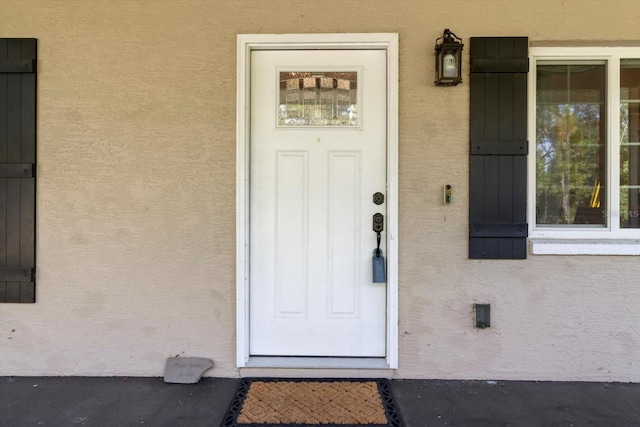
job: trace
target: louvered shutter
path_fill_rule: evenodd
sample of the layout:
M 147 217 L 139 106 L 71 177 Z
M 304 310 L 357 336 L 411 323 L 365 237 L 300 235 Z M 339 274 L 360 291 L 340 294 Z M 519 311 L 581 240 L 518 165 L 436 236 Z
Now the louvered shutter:
M 526 240 L 528 229 L 526 221 L 527 141 L 527 99 L 528 37 L 472 37 L 470 43 L 471 68 L 470 81 L 470 222 L 469 257 L 473 259 L 525 259 L 527 253 Z
M 36 156 L 36 39 L 0 39 L 0 302 L 35 302 L 35 188 Z

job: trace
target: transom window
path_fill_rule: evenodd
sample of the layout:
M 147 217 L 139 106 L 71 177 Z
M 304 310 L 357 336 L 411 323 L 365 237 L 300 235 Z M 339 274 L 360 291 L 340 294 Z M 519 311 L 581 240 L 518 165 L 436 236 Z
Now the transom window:
M 530 99 L 529 118 L 530 146 L 529 219 L 531 237 L 572 238 L 611 238 L 620 239 L 640 237 L 640 48 L 532 48 L 529 87 Z

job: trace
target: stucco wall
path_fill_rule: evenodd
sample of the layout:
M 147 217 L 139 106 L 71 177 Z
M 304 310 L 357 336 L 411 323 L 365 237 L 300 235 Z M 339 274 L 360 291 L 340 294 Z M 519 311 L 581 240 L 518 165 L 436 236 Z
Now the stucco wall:
M 211 357 L 217 365 L 207 375 L 238 376 L 235 364 L 235 178 L 236 37 L 237 33 L 398 32 L 400 39 L 399 243 L 400 257 L 400 366 L 396 376 L 432 378 L 640 381 L 640 258 L 531 256 L 525 261 L 480 261 L 467 258 L 468 212 L 468 77 L 458 88 L 433 87 L 433 42 L 448 27 L 467 42 L 470 36 L 528 36 L 533 44 L 550 40 L 637 41 L 640 37 L 638 1 L 553 0 L 451 1 L 440 11 L 441 1 L 345 1 L 99 0 L 0 0 L 0 37 L 37 37 L 39 45 L 37 246 L 38 268 L 37 304 L 0 304 L 0 375 L 162 375 L 165 357 L 178 354 Z M 492 328 L 481 330 L 472 326 L 472 303 L 492 303 Z M 454 186 L 454 204 L 442 206 L 441 187 L 448 183 Z M 464 69 L 468 74 L 468 48 Z

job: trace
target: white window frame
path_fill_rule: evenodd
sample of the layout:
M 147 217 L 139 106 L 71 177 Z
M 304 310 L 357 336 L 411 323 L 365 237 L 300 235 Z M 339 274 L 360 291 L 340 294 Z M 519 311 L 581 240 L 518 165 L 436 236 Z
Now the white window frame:
M 640 58 L 640 47 L 533 47 L 529 49 L 530 63 L 530 71 L 528 77 L 528 133 L 529 145 L 528 168 L 528 212 L 529 236 L 532 243 L 531 250 L 532 254 L 585 255 L 640 255 L 640 229 L 620 228 L 619 220 L 620 186 L 620 115 L 618 106 L 620 102 L 620 60 L 628 58 Z M 536 88 L 537 64 L 544 61 L 606 61 L 606 107 L 607 191 L 607 226 L 602 228 L 582 227 L 575 225 L 569 227 L 542 225 L 536 224 Z

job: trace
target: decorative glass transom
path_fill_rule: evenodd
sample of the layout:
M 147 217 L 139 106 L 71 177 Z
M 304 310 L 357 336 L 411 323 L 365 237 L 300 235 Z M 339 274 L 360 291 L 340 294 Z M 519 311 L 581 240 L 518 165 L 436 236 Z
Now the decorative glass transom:
M 332 126 L 347 127 L 358 126 L 357 83 L 358 74 L 354 71 L 328 72 L 298 71 L 279 72 L 279 96 L 278 125 L 283 126 Z

